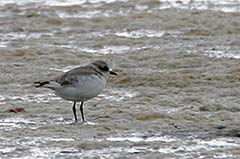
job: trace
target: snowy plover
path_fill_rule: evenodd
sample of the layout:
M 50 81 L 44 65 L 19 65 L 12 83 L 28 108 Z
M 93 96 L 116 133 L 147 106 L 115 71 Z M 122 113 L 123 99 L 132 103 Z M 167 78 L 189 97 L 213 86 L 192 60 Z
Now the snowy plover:
M 110 70 L 108 65 L 106 62 L 102 61 L 95 61 L 91 63 L 91 64 L 73 69 L 54 79 L 49 81 L 39 82 L 35 82 L 35 87 L 42 87 L 51 89 L 55 91 L 56 95 L 57 95 L 64 99 L 69 101 L 73 101 L 73 106 L 72 108 L 76 123 L 77 121 L 76 109 L 75 106 L 77 102 L 81 102 L 80 109 L 81 114 L 82 118 L 82 121 L 84 121 L 83 107 L 83 103 L 86 101 L 95 97 L 100 93 L 101 93 L 104 88 L 106 85 L 106 80 L 109 74 L 113 75 L 117 75 L 118 74 Z

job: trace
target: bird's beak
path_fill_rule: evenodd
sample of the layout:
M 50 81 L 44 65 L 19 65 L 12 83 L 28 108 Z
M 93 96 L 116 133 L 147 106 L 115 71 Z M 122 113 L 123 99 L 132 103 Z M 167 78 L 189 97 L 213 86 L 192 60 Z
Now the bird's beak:
M 110 70 L 110 72 L 109 70 L 110 75 L 115 75 L 116 76 L 118 74 L 114 72 Z

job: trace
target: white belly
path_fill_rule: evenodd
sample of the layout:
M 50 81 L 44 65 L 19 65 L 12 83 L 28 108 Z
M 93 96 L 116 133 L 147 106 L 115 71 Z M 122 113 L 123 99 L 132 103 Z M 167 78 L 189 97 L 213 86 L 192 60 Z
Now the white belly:
M 70 85 L 66 85 L 56 90 L 55 90 L 57 95 L 66 100 L 75 101 L 77 102 L 84 101 L 88 100 L 95 97 L 100 93 L 101 93 L 104 88 L 106 85 L 106 80 L 104 77 L 100 77 L 95 75 L 90 75 L 92 76 L 87 76 L 79 78 L 78 77 L 78 82 L 74 82 L 74 83 Z

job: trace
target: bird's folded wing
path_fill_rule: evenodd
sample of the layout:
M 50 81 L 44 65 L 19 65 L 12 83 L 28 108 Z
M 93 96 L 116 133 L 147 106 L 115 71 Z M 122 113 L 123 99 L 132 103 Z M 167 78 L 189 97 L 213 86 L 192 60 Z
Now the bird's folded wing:
M 78 81 L 78 79 L 84 76 L 88 76 L 90 75 L 97 74 L 96 70 L 92 68 L 89 66 L 82 66 L 84 67 L 79 67 L 69 71 L 70 72 L 67 72 L 60 76 L 55 79 L 56 81 L 62 85 L 66 85 L 73 84 L 73 83 Z

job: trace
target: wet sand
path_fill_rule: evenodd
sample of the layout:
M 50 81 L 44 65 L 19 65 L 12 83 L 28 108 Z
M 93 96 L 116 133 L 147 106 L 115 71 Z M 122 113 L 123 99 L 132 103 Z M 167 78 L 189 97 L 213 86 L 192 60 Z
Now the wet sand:
M 174 158 L 190 159 L 197 158 L 235 159 L 240 157 L 240 95 L 240 66 L 239 62 L 240 54 L 240 3 L 236 1 L 191 1 L 179 1 L 175 3 L 167 1 L 108 1 L 100 2 L 96 1 L 69 3 L 53 1 L 46 3 L 24 3 L 20 1 L 13 4 L 0 3 L 0 71 L 0 108 L 0 158 L 130 158 L 159 158 L 163 159 Z M 37 89 L 32 86 L 34 81 L 45 80 L 52 78 L 63 72 L 80 65 L 84 65 L 99 58 L 108 61 L 119 76 L 108 79 L 108 85 L 104 92 L 96 98 L 85 103 L 84 110 L 87 122 L 74 124 L 73 115 L 71 109 L 73 103 L 65 101 L 54 95 L 52 91 L 45 89 Z M 18 107 L 24 108 L 25 112 L 14 113 L 7 110 Z

